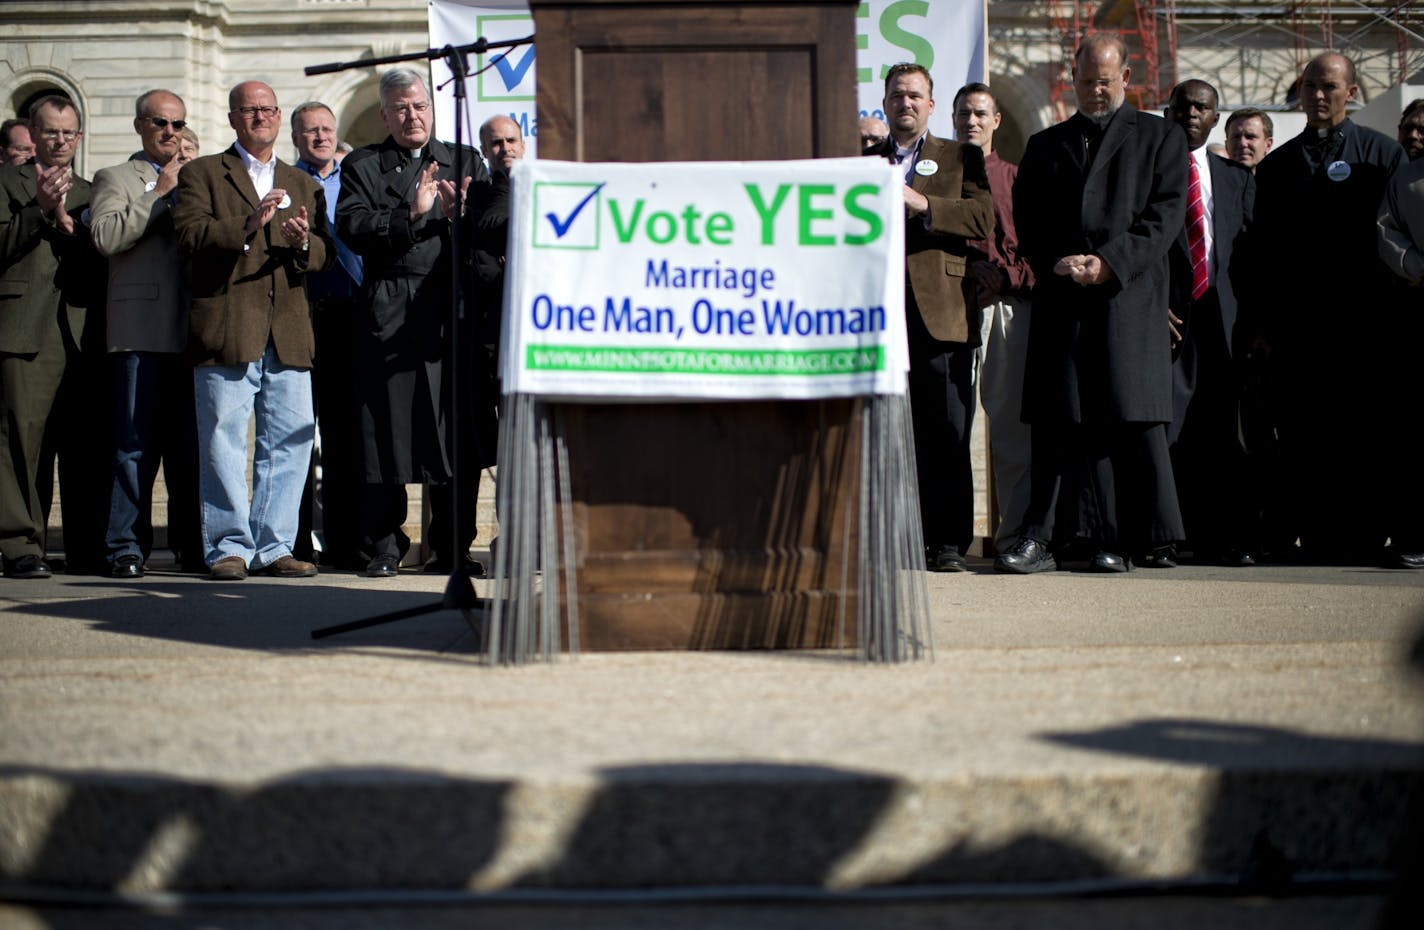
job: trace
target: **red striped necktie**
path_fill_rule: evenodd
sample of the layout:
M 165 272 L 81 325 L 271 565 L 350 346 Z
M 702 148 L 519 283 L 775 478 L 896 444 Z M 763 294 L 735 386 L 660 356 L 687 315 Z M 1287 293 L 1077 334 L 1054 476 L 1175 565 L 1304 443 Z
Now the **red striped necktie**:
M 1196 160 L 1189 155 L 1189 180 L 1187 214 L 1187 231 L 1193 278 L 1192 299 L 1197 300 L 1201 298 L 1208 288 L 1208 276 L 1206 248 L 1205 244 L 1206 222 L 1203 196 L 1200 176 Z

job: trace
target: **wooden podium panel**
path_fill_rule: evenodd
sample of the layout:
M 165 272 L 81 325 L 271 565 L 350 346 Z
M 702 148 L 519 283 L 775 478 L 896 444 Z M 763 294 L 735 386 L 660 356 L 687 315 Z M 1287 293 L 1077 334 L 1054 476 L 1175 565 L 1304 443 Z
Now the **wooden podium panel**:
M 809 648 L 855 645 L 861 399 L 829 401 L 558 405 L 571 467 L 581 648 L 589 650 L 720 648 Z M 538 52 L 538 139 L 541 158 L 622 162 L 784 159 L 857 155 L 854 2 L 601 2 L 597 0 L 531 0 Z
M 560 406 L 570 453 L 582 646 L 590 650 L 642 648 L 779 648 L 848 646 L 854 643 L 856 545 L 860 479 L 859 398 L 824 402 Z
M 848 0 L 809 2 L 600 2 L 596 0 L 531 0 L 538 53 L 538 140 L 540 157 L 576 161 L 659 161 L 754 160 L 858 155 L 854 12 L 857 4 Z

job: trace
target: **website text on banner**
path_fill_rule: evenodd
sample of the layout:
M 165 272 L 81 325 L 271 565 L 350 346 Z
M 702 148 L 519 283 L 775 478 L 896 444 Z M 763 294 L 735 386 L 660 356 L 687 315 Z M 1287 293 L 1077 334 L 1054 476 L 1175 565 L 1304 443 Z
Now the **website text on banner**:
M 524 161 L 514 169 L 502 357 L 504 392 L 558 398 L 705 399 L 807 398 L 904 393 L 908 362 L 904 321 L 903 183 L 895 168 L 880 159 L 843 158 L 778 162 L 615 164 Z

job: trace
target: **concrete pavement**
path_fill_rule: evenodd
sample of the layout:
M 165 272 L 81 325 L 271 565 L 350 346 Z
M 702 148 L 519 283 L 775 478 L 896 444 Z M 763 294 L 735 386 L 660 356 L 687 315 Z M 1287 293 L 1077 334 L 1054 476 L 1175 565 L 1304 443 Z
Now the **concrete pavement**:
M 84 577 L 0 584 L 0 875 L 12 900 L 75 892 L 304 894 L 313 890 L 494 893 L 600 889 L 782 887 L 836 892 L 934 887 L 956 889 L 1221 881 L 1268 889 L 1315 878 L 1371 880 L 1390 872 L 1424 742 L 1424 681 L 1405 664 L 1409 646 L 1424 625 L 1424 574 L 1353 568 L 1178 569 L 1108 577 L 1065 571 L 1025 578 L 996 576 L 979 560 L 974 574 L 929 576 L 936 661 L 876 668 L 835 653 L 607 653 L 519 669 L 484 667 L 461 618 L 446 612 L 313 643 L 311 628 L 439 600 L 444 578 L 407 574 L 386 583 L 345 574 L 224 584 L 158 571 L 133 584 Z M 49 912 L 0 909 L 20 927 Z

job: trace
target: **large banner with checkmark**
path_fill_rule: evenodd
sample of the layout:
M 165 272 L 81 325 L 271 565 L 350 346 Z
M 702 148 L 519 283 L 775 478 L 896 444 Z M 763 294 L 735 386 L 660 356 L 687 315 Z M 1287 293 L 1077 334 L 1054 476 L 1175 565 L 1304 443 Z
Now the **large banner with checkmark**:
M 908 363 L 904 319 L 903 182 L 896 169 L 880 159 L 844 158 L 752 163 L 618 163 L 520 162 L 513 173 L 502 357 L 504 392 L 560 399 L 696 399 L 813 398 L 904 393 Z
M 479 125 L 494 115 L 508 116 L 521 126 L 526 146 L 525 157 L 531 159 L 537 156 L 537 131 L 535 105 L 535 47 L 531 44 L 470 56 L 467 95 L 468 122 L 462 130 L 464 141 L 476 146 Z M 493 42 L 519 39 L 534 34 L 534 24 L 526 0 L 428 0 L 431 47 L 470 45 L 480 37 Z M 441 62 L 431 63 L 436 112 L 435 135 L 446 141 L 453 141 L 456 113 L 447 67 Z
M 953 138 L 950 102 L 955 91 L 966 82 L 987 80 L 987 0 L 864 0 L 855 8 L 858 115 L 883 118 L 883 85 L 886 72 L 892 64 L 911 60 L 929 69 L 944 102 L 931 117 L 930 130 L 943 138 Z M 464 137 L 472 140 L 479 125 L 494 114 L 507 115 L 521 125 L 526 141 L 526 158 L 536 157 L 537 125 L 535 110 L 535 48 L 530 46 L 473 56 L 467 96 L 471 130 Z M 520 38 L 535 32 L 526 0 L 428 0 L 431 46 L 472 44 L 480 36 L 492 41 Z M 441 139 L 453 141 L 454 115 L 452 92 L 448 86 L 435 91 L 437 111 L 436 132 Z M 443 84 L 448 78 L 444 64 L 433 64 L 434 83 Z M 848 113 L 847 125 L 855 123 Z

